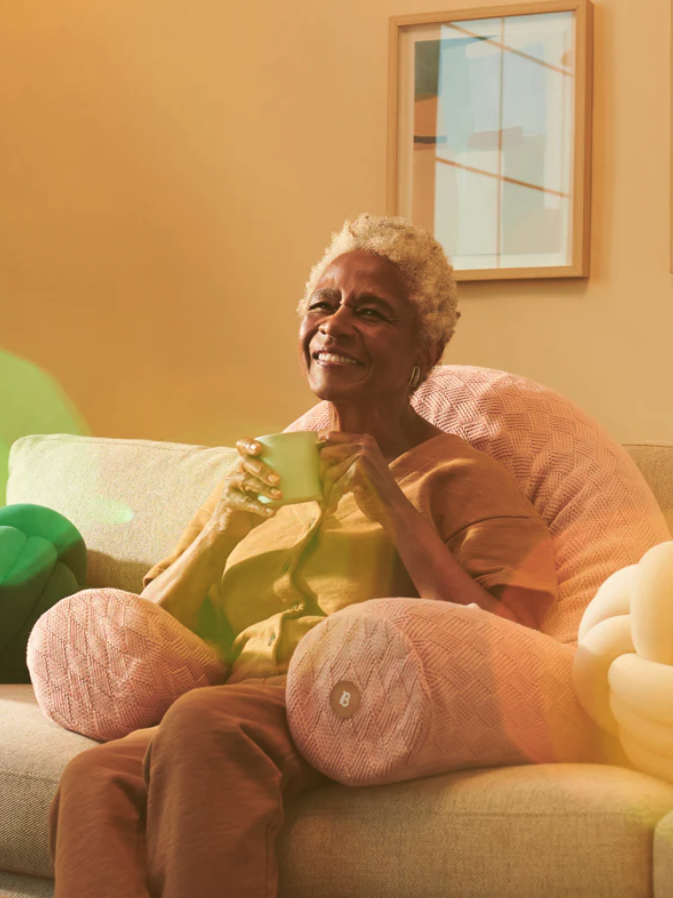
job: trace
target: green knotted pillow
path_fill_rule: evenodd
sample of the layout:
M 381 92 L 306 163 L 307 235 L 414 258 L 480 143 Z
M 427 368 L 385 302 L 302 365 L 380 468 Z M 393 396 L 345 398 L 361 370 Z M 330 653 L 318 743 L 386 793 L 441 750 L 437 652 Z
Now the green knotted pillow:
M 26 649 L 31 630 L 40 616 L 60 600 L 85 588 L 86 584 L 87 552 L 83 537 L 74 525 L 61 514 L 47 507 L 30 504 L 16 504 L 0 507 L 0 683 L 30 683 L 31 679 L 26 662 Z

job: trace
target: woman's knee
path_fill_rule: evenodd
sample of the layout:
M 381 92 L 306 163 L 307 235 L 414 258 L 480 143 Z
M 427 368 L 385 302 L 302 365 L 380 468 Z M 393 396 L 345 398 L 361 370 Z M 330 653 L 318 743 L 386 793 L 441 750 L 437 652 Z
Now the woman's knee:
M 79 789 L 85 784 L 99 784 L 104 781 L 106 772 L 114 774 L 116 767 L 114 759 L 116 754 L 112 743 L 105 743 L 86 749 L 70 759 L 63 771 L 60 779 L 59 786 L 62 790 L 76 784 Z
M 268 726 L 279 726 L 286 720 L 284 691 L 277 688 L 264 688 L 261 682 L 252 684 L 242 683 L 196 688 L 180 696 L 167 710 L 160 725 L 160 730 L 176 729 L 182 732 L 188 732 L 191 727 L 201 732 L 210 725 L 219 732 L 230 722 L 247 722 Z
M 198 688 L 186 693 L 173 703 L 164 716 L 153 742 L 160 751 L 179 745 L 182 754 L 188 754 L 193 746 L 200 755 L 212 745 L 215 751 L 221 752 L 223 745 L 243 741 L 247 744 L 257 743 L 263 751 L 274 757 L 281 758 L 291 751 L 284 696 L 278 688 L 263 688 L 259 685 L 227 684 L 219 686 Z
M 176 727 L 182 730 L 186 727 L 200 726 L 208 721 L 209 717 L 208 710 L 213 701 L 212 687 L 198 687 L 183 694 L 173 702 L 163 716 L 159 729 L 163 731 L 167 729 Z
M 214 694 L 216 690 L 211 687 L 199 687 L 180 696 L 167 710 L 152 741 L 152 746 L 162 752 L 167 749 L 171 751 L 177 745 L 181 754 L 188 755 L 192 746 L 196 746 L 196 750 L 201 753 L 206 750 L 209 739 L 220 740 L 229 731 L 233 733 L 238 730 L 237 719 L 234 709 L 227 709 L 227 696 L 220 691 L 219 697 Z M 148 768 L 150 751 L 148 750 L 144 763 L 144 770 Z

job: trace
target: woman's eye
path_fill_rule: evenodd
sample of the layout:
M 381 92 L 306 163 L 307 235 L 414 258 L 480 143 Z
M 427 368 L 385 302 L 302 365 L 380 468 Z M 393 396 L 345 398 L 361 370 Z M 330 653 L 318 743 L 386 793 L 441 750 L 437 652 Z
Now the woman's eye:
M 328 301 L 322 300 L 311 303 L 308 308 L 309 311 L 324 310 L 331 312 L 334 312 L 334 306 Z M 357 309 L 357 315 L 364 317 L 375 317 L 384 320 L 383 315 L 378 310 L 367 307 Z

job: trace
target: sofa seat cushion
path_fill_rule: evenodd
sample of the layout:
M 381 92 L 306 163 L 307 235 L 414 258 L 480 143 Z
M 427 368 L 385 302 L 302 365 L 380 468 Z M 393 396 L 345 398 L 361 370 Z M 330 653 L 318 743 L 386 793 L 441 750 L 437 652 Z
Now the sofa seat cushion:
M 39 708 L 32 684 L 0 684 L 0 818 L 0 869 L 46 877 L 54 877 L 48 849 L 48 810 L 65 766 L 75 755 L 99 743 L 89 738 L 67 731 L 44 716 Z
M 673 787 L 644 774 L 612 766 L 557 764 L 460 771 L 392 785 L 356 788 L 334 784 L 302 794 L 287 802 L 285 824 L 279 836 L 280 898 L 444 898 L 495 895 L 499 898 L 568 895 L 580 898 L 616 894 L 637 898 L 651 896 L 653 831 L 658 822 L 673 809 Z M 0 685 L 0 870 L 53 878 L 48 848 L 48 810 L 67 761 L 98 742 L 60 728 L 41 714 L 31 684 Z
M 603 765 L 552 764 L 460 771 L 392 785 L 353 788 L 337 784 L 299 795 L 287 808 L 285 825 L 279 836 L 280 898 L 464 898 L 596 898 L 600 896 L 652 898 L 653 842 L 658 821 L 665 827 L 673 801 L 673 787 L 639 772 Z
M 564 896 L 595 898 L 599 895 L 618 895 L 622 898 L 651 898 L 652 848 L 655 827 L 673 806 L 673 787 L 641 773 L 602 765 L 551 764 L 453 772 L 404 783 L 359 789 L 336 785 L 299 795 L 286 813 L 286 825 L 279 838 L 280 898 L 345 898 L 484 898 L 532 898 Z M 338 850 L 326 851 L 325 846 L 338 846 Z

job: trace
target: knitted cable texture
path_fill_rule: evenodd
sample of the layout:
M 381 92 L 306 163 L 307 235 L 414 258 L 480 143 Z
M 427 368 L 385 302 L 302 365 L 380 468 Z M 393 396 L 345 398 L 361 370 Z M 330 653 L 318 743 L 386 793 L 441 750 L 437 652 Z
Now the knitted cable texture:
M 229 668 L 216 651 L 167 612 L 147 599 L 116 589 L 87 589 L 61 600 L 38 619 L 28 639 L 27 661 L 38 704 L 45 715 L 62 727 L 102 742 L 121 738 L 134 730 L 158 724 L 173 702 L 191 689 L 225 683 Z
M 288 723 L 295 742 L 314 768 L 347 786 L 362 786 L 392 783 L 464 768 L 539 763 L 601 760 L 601 736 L 579 704 L 570 679 L 574 649 L 557 642 L 550 637 L 477 608 L 423 599 L 388 598 L 373 600 L 335 612 L 303 637 L 292 657 L 287 682 Z M 355 700 L 360 704 L 350 718 L 335 713 L 334 699 L 346 697 L 345 709 Z
M 288 724 L 300 750 L 320 771 L 349 786 L 390 783 L 463 768 L 552 761 L 627 761 L 610 735 L 601 738 L 599 729 L 579 703 L 571 677 L 580 617 L 602 583 L 617 570 L 640 560 L 645 551 L 671 537 L 657 502 L 632 459 L 594 420 L 564 396 L 531 380 L 501 371 L 468 366 L 448 366 L 436 369 L 411 401 L 418 412 L 441 429 L 459 436 L 503 465 L 550 528 L 556 559 L 560 599 L 538 632 L 475 608 L 421 599 L 397 598 L 374 600 L 336 612 L 304 636 L 291 659 L 287 682 Z M 329 405 L 321 402 L 287 429 L 329 429 Z
M 668 527 L 649 487 L 628 453 L 591 417 L 566 397 L 527 378 L 489 368 L 453 365 L 436 368 L 411 400 L 416 411 L 441 429 L 457 435 L 500 462 L 549 527 L 554 546 L 559 587 L 559 605 L 546 617 L 541 630 L 563 643 L 576 645 L 579 624 L 584 610 L 606 578 L 624 566 L 636 563 L 649 548 L 670 538 Z M 330 429 L 329 403 L 321 402 L 287 428 L 288 431 Z

